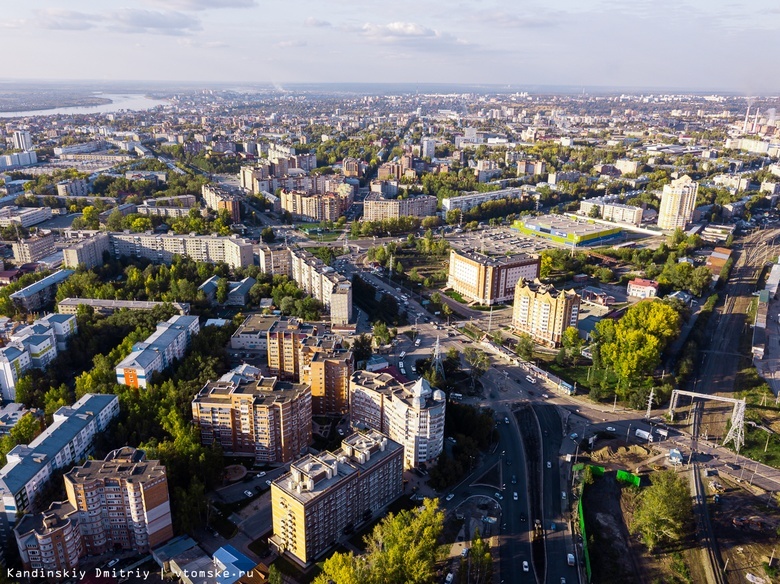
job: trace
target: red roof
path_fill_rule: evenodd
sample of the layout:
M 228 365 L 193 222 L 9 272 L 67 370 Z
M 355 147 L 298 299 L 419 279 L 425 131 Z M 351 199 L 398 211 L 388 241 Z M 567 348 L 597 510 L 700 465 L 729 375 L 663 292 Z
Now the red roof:
M 656 281 L 645 279 L 639 278 L 635 278 L 635 279 L 629 282 L 629 285 L 640 287 L 651 287 L 657 290 L 659 285 Z

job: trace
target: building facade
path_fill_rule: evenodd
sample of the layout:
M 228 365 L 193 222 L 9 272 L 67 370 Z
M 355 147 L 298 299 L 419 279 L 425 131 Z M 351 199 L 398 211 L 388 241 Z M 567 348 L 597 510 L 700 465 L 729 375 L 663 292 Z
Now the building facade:
M 203 445 L 218 443 L 228 455 L 252 457 L 257 464 L 272 463 L 287 463 L 299 456 L 312 442 L 312 403 L 309 385 L 280 381 L 275 377 L 263 377 L 258 369 L 248 366 L 242 366 L 224 375 L 219 381 L 206 383 L 192 402 L 193 423 L 199 429 Z
M 474 252 L 458 251 L 452 249 L 450 253 L 449 272 L 447 286 L 470 300 L 485 305 L 492 305 L 513 300 L 516 284 L 522 278 L 532 280 L 539 276 L 540 262 L 539 256 L 522 254 L 506 257 L 492 257 Z
M 608 196 L 597 197 L 581 201 L 579 212 L 580 215 L 591 216 L 594 208 L 598 210 L 598 217 L 604 220 L 630 224 L 638 227 L 641 226 L 643 210 L 639 207 L 621 204 L 619 195 L 606 195 Z
M 551 285 L 542 284 L 539 280 L 531 281 L 521 280 L 516 287 L 513 310 L 512 326 L 517 332 L 529 334 L 537 342 L 554 348 L 561 344 L 563 332 L 570 326 L 577 327 L 580 302 L 580 297 L 574 290 L 558 291 Z
M 308 455 L 294 462 L 289 472 L 272 482 L 271 487 L 273 534 L 268 542 L 281 554 L 287 555 L 300 564 L 309 565 L 332 547 L 343 535 L 345 529 L 351 529 L 377 515 L 403 492 L 403 447 L 379 432 L 371 430 L 364 433 L 356 433 L 344 439 L 339 449 L 334 452 L 325 451 L 318 455 Z
M 78 568 L 80 559 L 85 552 L 79 526 L 80 514 L 69 502 L 55 502 L 43 513 L 23 515 L 14 529 L 17 547 L 25 570 L 45 570 L 54 573 L 63 570 L 73 570 Z M 58 580 L 55 576 L 52 580 Z
M 336 350 L 326 351 L 304 346 L 303 355 L 302 382 L 310 386 L 312 398 L 312 407 L 314 415 L 337 414 L 347 414 L 349 410 L 349 394 L 350 380 L 354 370 L 353 352 L 346 350 Z
M 36 236 L 14 242 L 12 246 L 14 258 L 18 263 L 31 263 L 53 254 L 55 250 L 54 234 L 46 234 L 48 235 Z
M 49 207 L 5 207 L 0 209 L 0 227 L 7 227 L 15 224 L 26 228 L 46 221 L 52 218 L 52 209 Z
M 692 180 L 687 174 L 680 178 L 672 181 L 670 185 L 664 185 L 661 200 L 658 219 L 659 228 L 667 230 L 684 229 L 691 220 L 695 208 L 698 189 L 698 183 Z
M 423 217 L 436 215 L 437 198 L 429 195 L 419 195 L 401 199 L 397 198 L 385 198 L 379 193 L 371 193 L 365 200 L 363 218 L 367 221 L 380 221 L 386 219 L 397 219 L 404 216 Z
M 646 298 L 653 298 L 657 296 L 659 284 L 656 281 L 647 279 L 635 278 L 628 283 L 627 288 L 627 293 L 629 297 Z
M 412 468 L 435 461 L 443 450 L 446 406 L 446 394 L 442 391 L 433 389 L 424 378 L 403 384 L 387 373 L 374 373 L 366 371 L 356 371 L 351 378 L 349 401 L 351 425 L 358 427 L 368 427 L 384 433 L 404 447 L 404 467 Z
M 104 253 L 110 253 L 110 238 L 108 234 L 100 233 L 88 238 L 80 240 L 76 243 L 63 249 L 63 265 L 66 267 L 71 267 L 75 268 L 82 264 L 86 269 L 91 269 L 103 265 L 104 261 Z
M 30 285 L 10 295 L 11 300 L 19 307 L 28 312 L 38 311 L 48 304 L 54 301 L 57 288 L 61 282 L 70 277 L 74 272 L 73 270 L 63 269 L 57 271 Z
M 236 236 L 225 237 L 219 236 L 177 235 L 168 235 L 120 233 L 110 233 L 111 247 L 116 258 L 123 256 L 148 259 L 156 263 L 171 263 L 176 254 L 194 259 L 192 260 L 212 263 L 225 262 L 232 268 L 246 267 L 254 263 L 252 244 L 245 240 Z
M 216 185 L 210 184 L 202 185 L 202 194 L 207 207 L 217 212 L 226 211 L 234 223 L 239 223 L 241 219 L 240 214 L 240 210 L 241 202 L 239 197 Z

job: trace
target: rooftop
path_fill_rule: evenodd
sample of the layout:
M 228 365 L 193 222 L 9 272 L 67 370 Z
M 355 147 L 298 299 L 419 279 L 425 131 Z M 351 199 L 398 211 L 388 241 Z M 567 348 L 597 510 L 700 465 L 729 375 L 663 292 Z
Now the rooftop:
M 63 269 L 65 270 L 60 270 L 10 295 L 11 299 L 30 297 L 47 288 L 50 286 L 58 284 L 71 276 L 75 272 L 72 270 Z

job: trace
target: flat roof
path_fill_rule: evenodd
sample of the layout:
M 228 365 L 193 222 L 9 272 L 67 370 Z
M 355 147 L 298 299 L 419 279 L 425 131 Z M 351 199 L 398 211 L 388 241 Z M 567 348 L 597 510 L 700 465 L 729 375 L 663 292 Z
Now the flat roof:
M 64 270 L 60 270 L 10 295 L 11 299 L 18 298 L 26 298 L 34 295 L 50 286 L 55 285 L 63 281 L 72 275 L 75 271 L 65 269 Z

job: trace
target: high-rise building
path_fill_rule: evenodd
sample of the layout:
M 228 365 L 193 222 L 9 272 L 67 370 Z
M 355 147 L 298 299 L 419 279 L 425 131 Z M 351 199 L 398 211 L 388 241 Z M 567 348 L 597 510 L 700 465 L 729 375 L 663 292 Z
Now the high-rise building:
M 351 378 L 349 400 L 351 425 L 359 427 L 369 427 L 384 433 L 404 447 L 404 467 L 414 468 L 423 463 L 429 463 L 436 460 L 443 450 L 446 401 L 446 394 L 440 390 L 434 390 L 424 378 L 403 384 L 387 373 L 356 371 Z
M 354 370 L 353 352 L 346 350 L 322 350 L 318 347 L 304 346 L 302 350 L 303 360 L 302 381 L 311 387 L 313 410 L 314 415 L 331 414 L 346 414 L 349 410 L 349 393 L 350 379 Z
M 421 140 L 420 153 L 421 158 L 427 158 L 431 159 L 435 158 L 435 147 L 436 143 L 434 138 L 424 138 Z
M 280 195 L 281 208 L 291 214 L 294 219 L 317 222 L 326 221 L 336 221 L 346 210 L 346 200 L 335 193 L 308 193 L 295 191 L 283 190 Z
M 476 252 L 458 251 L 452 249 L 450 253 L 449 272 L 447 286 L 468 299 L 484 305 L 490 305 L 508 302 L 513 299 L 517 282 L 522 278 L 533 279 L 539 276 L 540 256 L 521 254 L 506 257 L 485 255 Z
M 246 267 L 254 263 L 252 244 L 244 239 L 234 236 L 164 235 L 148 233 L 110 233 L 112 251 L 116 257 L 125 257 L 145 258 L 154 262 L 170 264 L 176 254 L 198 261 L 212 263 L 225 262 L 232 268 Z
M 88 460 L 81 466 L 75 467 L 64 475 L 65 489 L 68 501 L 79 513 L 79 526 L 86 555 L 99 555 L 118 548 L 146 552 L 172 538 L 173 534 L 166 470 L 157 460 L 146 460 L 145 452 L 129 447 L 124 447 L 109 453 L 102 461 Z
M 331 331 L 322 325 L 307 323 L 296 319 L 283 317 L 276 321 L 267 332 L 267 360 L 269 372 L 283 379 L 297 381 L 302 378 L 302 361 L 301 351 L 308 338 L 325 338 Z
M 67 467 L 72 463 L 86 458 L 93 450 L 95 436 L 106 430 L 110 422 L 119 412 L 118 396 L 107 394 L 87 394 L 72 405 L 59 408 L 54 414 L 52 424 L 28 445 L 17 445 L 7 455 L 7 464 L 0 469 L 0 500 L 3 510 L 0 514 L 0 553 L 13 547 L 10 537 L 18 515 L 30 509 L 55 471 Z
M 35 236 L 12 243 L 14 258 L 18 263 L 32 263 L 55 253 L 55 246 L 54 235 L 50 233 L 45 235 Z
M 59 284 L 71 276 L 74 272 L 73 270 L 63 269 L 57 271 L 30 285 L 18 291 L 11 294 L 10 297 L 16 305 L 27 312 L 31 312 L 39 310 L 54 300 L 57 288 Z
M 91 269 L 103 265 L 104 261 L 104 253 L 110 253 L 110 238 L 108 234 L 100 233 L 92 237 L 83 239 L 72 245 L 63 249 L 63 265 L 66 267 L 71 267 L 75 268 L 82 264 L 86 269 Z
M 536 341 L 547 346 L 556 347 L 561 344 L 563 332 L 570 326 L 577 327 L 580 302 L 580 297 L 574 290 L 558 291 L 551 285 L 543 284 L 539 280 L 529 281 L 523 279 L 517 283 L 514 300 L 512 323 L 512 327 L 519 332 L 528 334 Z
M 13 132 L 13 148 L 16 149 L 26 151 L 32 150 L 32 139 L 30 133 L 27 131 L 21 130 L 17 130 Z
M 218 212 L 223 210 L 227 211 L 231 219 L 235 223 L 239 223 L 241 219 L 240 216 L 240 210 L 241 204 L 240 197 L 227 191 L 223 188 L 212 184 L 207 184 L 202 186 L 202 194 L 207 207 Z
M 668 185 L 664 185 L 661 200 L 658 219 L 659 228 L 667 230 L 684 229 L 691 220 L 696 203 L 698 188 L 698 183 L 692 180 L 687 174 L 675 180 Z
M 73 180 L 65 180 L 57 183 L 57 193 L 59 197 L 80 196 L 87 196 L 89 193 L 89 185 L 86 180 L 80 179 L 75 179 Z
M 342 169 L 344 177 L 361 177 L 361 171 L 360 160 L 354 158 L 348 157 L 343 160 L 342 165 Z
M 78 569 L 80 559 L 85 553 L 82 536 L 79 529 L 80 513 L 73 505 L 67 502 L 53 502 L 46 512 L 23 515 L 14 529 L 18 550 L 25 570 L 42 570 L 54 574 L 61 571 Z M 56 580 L 55 576 L 50 580 Z
M 167 368 L 176 359 L 182 359 L 194 335 L 199 333 L 199 320 L 197 316 L 189 316 L 177 315 L 164 322 L 158 323 L 156 331 L 143 342 L 135 344 L 131 353 L 116 365 L 117 383 L 137 388 L 147 386 L 153 373 L 159 372 Z
M 312 408 L 311 393 L 309 385 L 280 381 L 275 377 L 263 377 L 258 369 L 245 365 L 226 374 L 216 382 L 209 382 L 201 389 L 192 402 L 193 422 L 200 431 L 201 441 L 203 445 L 219 444 L 225 452 L 231 455 L 253 457 L 258 464 L 269 463 L 286 463 L 301 455 L 311 442 L 312 434 Z
M 385 507 L 403 493 L 403 447 L 377 431 L 357 432 L 344 439 L 339 449 L 334 452 L 325 451 L 317 455 L 307 455 L 291 464 L 290 471 L 272 482 L 271 487 L 273 534 L 269 542 L 275 549 L 303 565 L 309 565 L 332 547 L 343 535 L 345 529 L 353 529 L 382 513 Z

